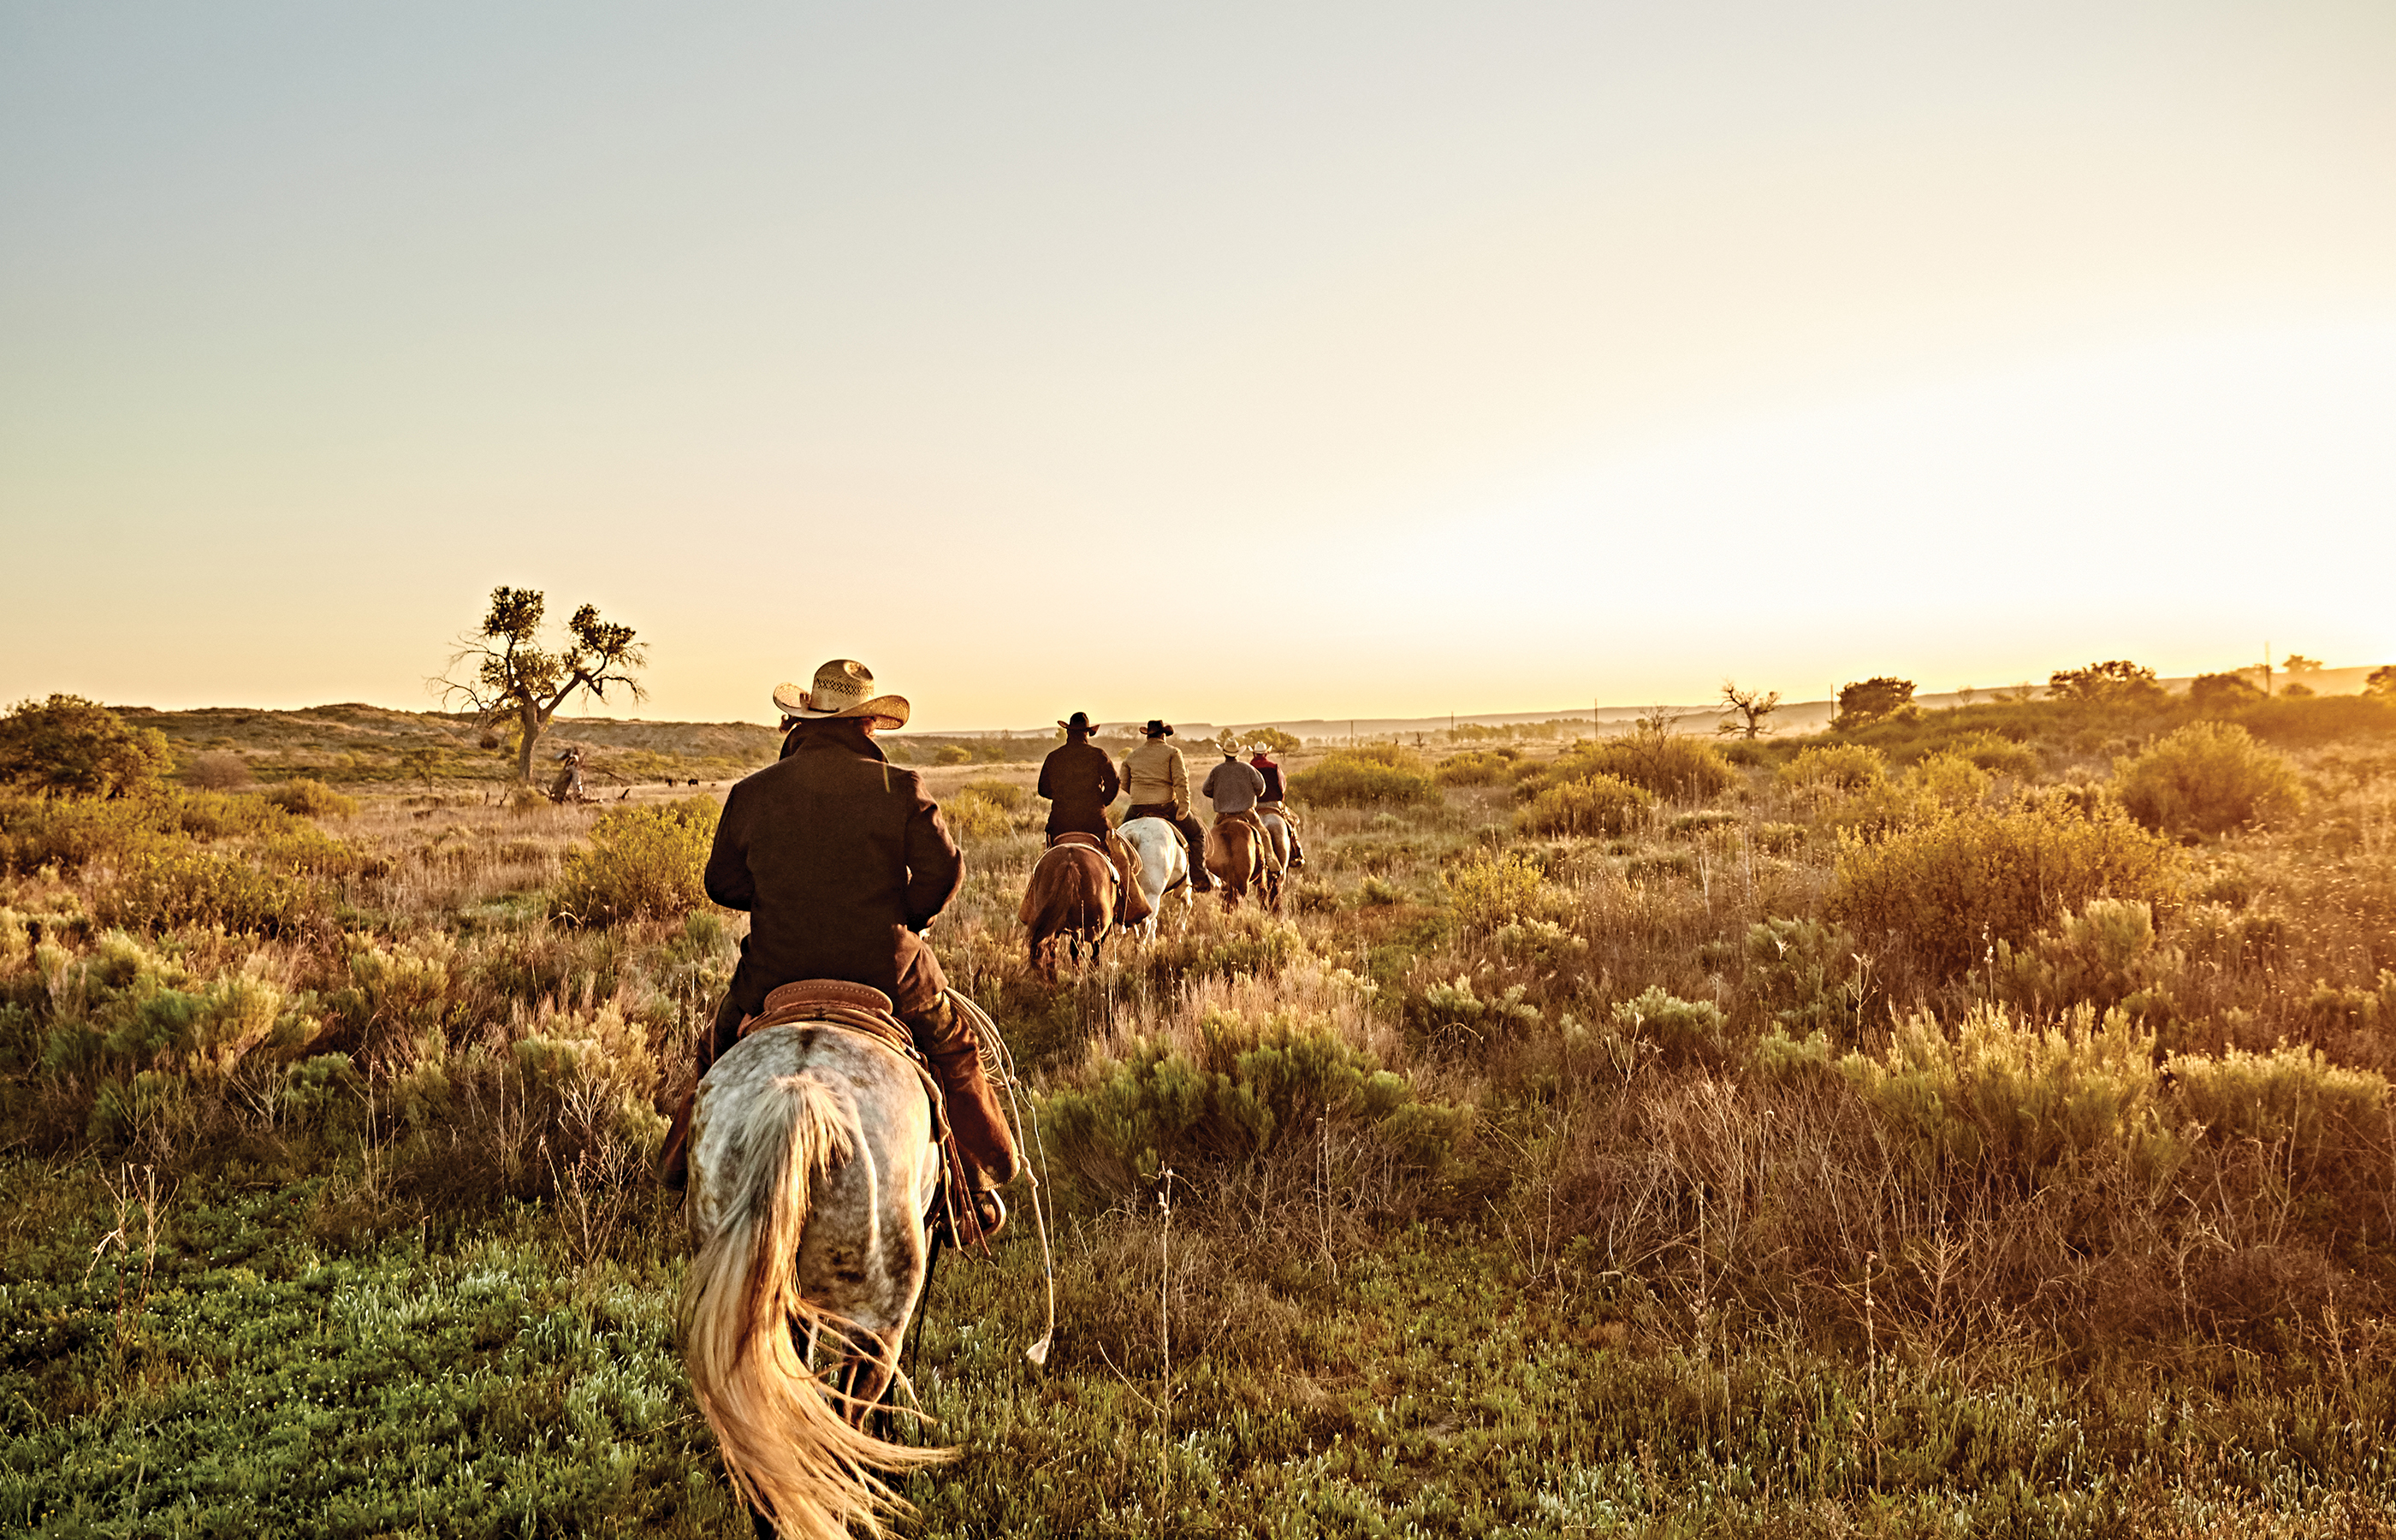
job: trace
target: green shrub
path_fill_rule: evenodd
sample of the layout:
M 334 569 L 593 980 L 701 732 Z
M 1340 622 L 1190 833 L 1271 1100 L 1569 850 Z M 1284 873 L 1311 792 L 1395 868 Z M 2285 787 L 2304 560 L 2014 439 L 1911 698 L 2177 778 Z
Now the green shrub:
M 2150 905 L 2136 899 L 2092 898 L 2079 914 L 2064 917 L 2058 925 L 2040 932 L 2024 949 L 2002 940 L 1996 943 L 1990 970 L 1997 988 L 2022 1006 L 2045 1011 L 2065 1004 L 2086 1004 L 2102 1011 L 2117 1009 L 2139 1021 L 2167 1015 L 2166 985 L 2178 973 L 2182 958 L 2174 949 L 2158 946 Z
M 95 859 L 120 857 L 161 843 L 157 807 L 147 800 L 102 801 L 0 793 L 0 869 L 22 872 L 53 866 L 69 873 Z
M 158 789 L 172 766 L 172 756 L 164 735 L 153 728 L 132 728 L 114 711 L 80 697 L 55 693 L 43 701 L 24 700 L 0 717 L 0 784 L 11 783 L 48 795 L 113 798 L 136 795 Z
M 2057 1169 L 2094 1159 L 2122 1161 L 2146 1181 L 2170 1175 L 2187 1152 L 2163 1118 L 2152 1038 L 2115 1014 L 2101 1020 L 2083 1007 L 2057 1028 L 2030 1025 L 2000 1007 L 1979 1006 L 1969 1011 L 1950 1037 L 1935 1017 L 1918 1012 L 1899 1023 L 1878 1058 L 1852 1053 L 1838 1067 L 1923 1168 L 1964 1179 L 1993 1176 L 2022 1191 L 2036 1189 Z
M 1298 801 L 1320 806 L 1366 806 L 1381 804 L 1412 804 L 1437 801 L 1438 790 L 1431 777 L 1422 770 L 1420 758 L 1394 746 L 1371 745 L 1335 750 L 1319 764 L 1287 777 L 1288 793 Z
M 183 926 L 220 927 L 229 932 L 273 936 L 297 934 L 321 916 L 321 901 L 314 884 L 301 878 L 265 870 L 242 857 L 188 845 L 147 847 L 129 856 L 99 907 L 103 923 L 131 930 L 164 931 Z
M 1840 743 L 1808 746 L 1779 770 L 1778 779 L 1792 790 L 1854 791 L 1879 785 L 1887 778 L 1887 759 L 1879 750 L 1861 744 Z
M 635 918 L 680 918 L 706 902 L 702 874 L 721 810 L 711 798 L 693 797 L 668 803 L 621 807 L 604 814 L 592 829 L 590 843 L 567 851 L 551 911 L 554 917 L 575 923 L 607 924 Z
M 2294 766 L 2282 755 L 2255 742 L 2243 725 L 2202 720 L 2186 725 L 2117 768 L 2117 791 L 2123 807 L 2142 825 L 2185 840 L 2214 836 L 2288 814 L 2302 804 L 2302 789 Z
M 273 804 L 295 815 L 310 817 L 355 816 L 360 806 L 356 799 L 334 790 L 321 781 L 308 777 L 300 777 L 283 783 L 268 790 L 263 796 Z
M 1723 1056 L 1724 1014 L 1711 1002 L 1693 1002 L 1676 998 L 1659 987 L 1651 987 L 1637 997 L 1617 1002 L 1611 1009 L 1612 1021 L 1623 1034 L 1655 1045 L 1667 1063 L 1712 1062 Z
M 1851 1030 L 1860 1014 L 1862 980 L 1855 936 L 1843 928 L 1800 918 L 1771 918 L 1750 926 L 1743 942 L 1749 981 L 1779 1027 L 1806 1033 Z
M 1930 755 L 1912 767 L 1908 776 L 1908 786 L 1923 807 L 1952 811 L 1975 807 L 1986 799 L 1994 785 L 1994 777 L 1966 755 L 1949 750 Z
M 938 765 L 955 765 L 974 763 L 976 757 L 972 750 L 961 744 L 950 743 L 942 746 L 935 752 L 932 763 Z
M 1649 791 L 1613 776 L 1601 774 L 1584 779 L 1547 788 L 1515 816 L 1516 830 L 1526 834 L 1606 836 L 1627 833 L 1657 801 Z
M 2201 1137 L 2220 1145 L 2254 1140 L 2273 1155 L 2274 1164 L 2292 1168 L 2302 1177 L 2385 1169 L 2389 1082 L 2377 1073 L 2331 1065 L 2316 1048 L 2283 1045 L 2268 1055 L 2232 1050 L 2222 1056 L 2174 1055 L 2165 1062 L 2176 1101 Z
M 2043 926 L 2100 896 L 2164 903 L 2177 895 L 2184 861 L 2176 846 L 2115 814 L 2085 816 L 2048 803 L 2003 814 L 1971 812 L 1930 819 L 1873 841 L 1844 837 L 1827 916 L 1865 935 L 1905 937 L 1924 967 L 1936 976 L 1959 976 L 1996 940 L 2020 945 Z
M 1045 1097 L 1043 1122 L 1061 1162 L 1093 1190 L 1111 1200 L 1145 1193 L 1168 1167 L 1192 1184 L 1183 1189 L 1205 1201 L 1224 1174 L 1247 1169 L 1285 1150 L 1311 1166 L 1324 1157 L 1344 1169 L 1327 1173 L 1334 1180 L 1353 1183 L 1355 1167 L 1366 1162 L 1436 1174 L 1470 1124 L 1469 1109 L 1419 1102 L 1405 1079 L 1382 1068 L 1374 1055 L 1348 1043 L 1328 1021 L 1273 1016 L 1253 1029 L 1235 1014 L 1209 1013 L 1201 1025 L 1202 1046 L 1195 1058 L 1151 1040 L 1137 1043 L 1129 1058 L 1098 1065 L 1080 1085 Z
M 1561 896 L 1547 882 L 1539 862 L 1517 852 L 1499 856 L 1484 856 L 1442 872 L 1459 923 L 1471 931 L 1490 931 L 1519 921 L 1551 916 L 1558 909 Z

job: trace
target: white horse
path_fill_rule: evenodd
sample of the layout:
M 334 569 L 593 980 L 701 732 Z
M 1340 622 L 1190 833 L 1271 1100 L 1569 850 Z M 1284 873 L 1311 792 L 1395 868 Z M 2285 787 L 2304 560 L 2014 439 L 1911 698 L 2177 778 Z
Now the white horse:
M 884 1516 L 907 1507 L 883 1478 L 949 1459 L 954 1451 L 901 1446 L 870 1435 L 861 1427 L 895 1375 L 903 1332 L 927 1280 L 927 1216 L 942 1176 L 924 1082 L 906 1058 L 865 1035 L 829 1025 L 803 1023 L 755 1029 L 716 1060 L 699 1084 L 691 1122 L 687 1210 L 696 1253 L 685 1284 L 679 1318 L 687 1373 L 737 1490 L 784 1535 L 845 1540 L 852 1524 L 878 1536 Z
M 1190 888 L 1190 857 L 1181 836 L 1172 824 L 1155 816 L 1126 820 L 1116 831 L 1139 857 L 1140 869 L 1137 878 L 1151 909 L 1143 923 L 1128 928 L 1128 933 L 1147 941 L 1155 940 L 1164 913 L 1165 896 L 1178 888 L 1186 899 L 1180 912 L 1179 928 L 1186 929 L 1190 912 L 1195 902 Z

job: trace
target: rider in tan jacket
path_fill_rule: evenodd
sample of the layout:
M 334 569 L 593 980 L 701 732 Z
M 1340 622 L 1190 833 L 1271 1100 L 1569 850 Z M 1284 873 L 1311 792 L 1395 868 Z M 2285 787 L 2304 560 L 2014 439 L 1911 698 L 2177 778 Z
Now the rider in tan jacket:
M 1187 770 L 1180 751 L 1167 741 L 1175 728 L 1160 720 L 1152 718 L 1144 728 L 1145 742 L 1124 758 L 1120 777 L 1129 801 L 1124 819 L 1151 816 L 1163 819 L 1179 830 L 1188 850 L 1192 891 L 1202 893 L 1212 890 L 1212 879 L 1203 864 L 1205 829 L 1191 814 Z

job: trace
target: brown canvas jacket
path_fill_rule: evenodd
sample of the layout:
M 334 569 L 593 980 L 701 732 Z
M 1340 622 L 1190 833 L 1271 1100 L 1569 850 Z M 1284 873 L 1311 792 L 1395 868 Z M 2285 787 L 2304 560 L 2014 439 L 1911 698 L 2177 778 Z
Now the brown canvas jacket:
M 1101 834 L 1107 827 L 1103 810 L 1118 797 L 1119 780 L 1112 762 L 1105 751 L 1085 740 L 1071 741 L 1049 753 L 1043 763 L 1036 793 L 1053 803 L 1048 825 L 1051 830 L 1080 830 Z
M 901 989 L 901 976 L 938 975 L 918 933 L 954 897 L 964 876 L 961 853 L 915 772 L 889 765 L 859 723 L 834 720 L 806 724 L 778 763 L 736 784 L 727 799 L 705 870 L 706 892 L 716 904 L 752 913 L 752 925 L 730 991 L 741 1011 L 754 1015 L 772 988 L 808 977 L 844 979 L 882 989 L 905 1003 L 916 989 Z

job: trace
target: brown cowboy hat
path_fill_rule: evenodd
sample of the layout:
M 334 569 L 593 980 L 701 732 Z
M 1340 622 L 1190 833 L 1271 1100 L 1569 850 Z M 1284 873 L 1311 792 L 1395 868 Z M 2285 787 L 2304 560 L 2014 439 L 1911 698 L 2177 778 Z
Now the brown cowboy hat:
M 1151 719 L 1145 725 L 1143 732 L 1146 737 L 1153 738 L 1174 736 L 1175 731 L 1174 727 L 1159 719 Z
M 777 685 L 773 693 L 774 703 L 785 715 L 806 720 L 843 718 L 876 718 L 891 728 L 904 727 L 911 714 L 911 705 L 903 696 L 873 694 L 874 677 L 862 663 L 850 659 L 833 659 L 823 664 L 815 673 L 811 688 L 804 690 L 789 681 Z
M 1085 712 L 1077 710 L 1072 714 L 1070 718 L 1058 722 L 1058 726 L 1069 731 L 1078 731 L 1094 734 L 1099 729 L 1090 722 Z

